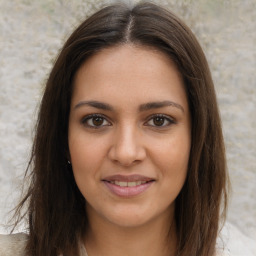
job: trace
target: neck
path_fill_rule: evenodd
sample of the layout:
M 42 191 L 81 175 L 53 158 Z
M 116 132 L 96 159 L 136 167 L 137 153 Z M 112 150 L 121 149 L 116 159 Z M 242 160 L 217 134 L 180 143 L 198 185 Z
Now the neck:
M 121 227 L 104 221 L 100 218 L 96 219 L 94 218 L 93 222 L 89 220 L 89 225 L 85 237 L 85 246 L 89 256 L 101 255 L 108 256 L 118 256 L 122 255 L 131 256 L 137 255 L 144 256 L 156 256 L 154 255 L 163 256 L 173 256 L 175 255 L 177 240 L 176 233 L 176 229 L 173 216 L 170 220 L 170 215 L 166 216 L 163 218 L 159 218 L 143 225 L 135 227 Z M 169 223 L 173 223 L 171 228 Z

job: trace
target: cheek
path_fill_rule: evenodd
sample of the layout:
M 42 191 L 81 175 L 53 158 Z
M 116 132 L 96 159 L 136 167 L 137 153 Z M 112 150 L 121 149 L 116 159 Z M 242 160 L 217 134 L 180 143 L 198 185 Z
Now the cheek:
M 169 140 L 167 140 L 162 143 L 155 146 L 155 156 L 159 156 L 155 159 L 158 159 L 160 165 L 162 162 L 162 164 L 171 168 L 174 167 L 180 167 L 177 169 L 186 169 L 187 167 L 188 162 L 190 153 L 190 142 L 189 138 L 183 138 L 173 138 Z
M 97 181 L 99 181 L 101 177 L 101 170 L 105 160 L 107 150 L 106 145 L 107 145 L 106 141 L 103 142 L 102 138 L 88 135 L 83 132 L 76 132 L 70 133 L 69 140 L 69 148 L 71 159 L 72 168 L 76 183 L 79 189 L 85 198 L 90 198 L 90 194 L 97 192 Z
M 91 190 L 96 190 L 95 183 L 95 178 L 97 178 L 97 166 L 95 166 L 95 163 L 97 163 L 98 156 L 99 155 L 95 154 L 94 150 L 84 144 L 82 140 L 72 140 L 72 143 L 69 144 L 69 148 L 70 152 L 72 168 L 74 177 L 77 185 L 84 198 L 86 198 L 90 197 Z
M 88 171 L 90 173 L 94 171 L 101 162 L 103 158 L 103 155 L 104 149 L 102 145 L 102 141 L 98 141 L 97 139 L 93 139 L 89 136 L 84 136 L 86 135 L 79 133 L 81 134 L 71 134 L 71 136 L 69 139 L 69 148 L 71 159 L 72 165 L 74 172 L 84 173 L 85 176 Z
M 177 189 L 182 187 L 186 178 L 187 174 L 188 164 L 190 153 L 190 137 L 185 135 L 181 136 L 174 137 L 170 140 L 166 140 L 162 143 L 156 145 L 154 153 L 154 158 L 155 165 L 159 167 L 160 173 L 161 177 L 166 180 L 166 186 L 176 187 Z
M 158 158 L 158 163 L 157 163 L 159 170 L 160 180 L 162 180 L 161 185 L 161 195 L 160 197 L 162 202 L 168 204 L 172 204 L 176 199 L 183 187 L 187 176 L 188 163 L 189 155 L 189 150 L 177 150 L 180 148 L 168 147 L 168 151 L 161 150 L 161 158 Z
M 85 197 L 87 193 L 86 190 L 88 187 L 88 185 L 93 185 L 93 179 L 92 179 L 95 175 L 95 163 L 97 163 L 96 159 L 97 154 L 94 154 L 93 150 L 89 149 L 91 148 L 85 145 L 89 145 L 81 138 L 73 136 L 69 138 L 69 148 L 71 160 L 72 168 L 75 180 L 77 185 L 79 189 L 83 195 Z

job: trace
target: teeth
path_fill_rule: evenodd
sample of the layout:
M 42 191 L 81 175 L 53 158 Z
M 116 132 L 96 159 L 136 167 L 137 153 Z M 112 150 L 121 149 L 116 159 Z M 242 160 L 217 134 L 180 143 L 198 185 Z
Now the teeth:
M 130 187 L 136 186 L 137 184 L 136 183 L 138 182 L 127 182 L 127 186 Z M 139 183 L 138 185 L 140 185 Z
M 115 181 L 110 181 L 111 184 L 113 184 L 123 187 L 132 187 L 137 186 L 143 184 L 147 183 L 145 182 L 147 181 L 137 181 L 131 182 Z
M 127 182 L 118 182 L 119 184 L 118 185 L 122 187 L 123 187 L 127 186 Z

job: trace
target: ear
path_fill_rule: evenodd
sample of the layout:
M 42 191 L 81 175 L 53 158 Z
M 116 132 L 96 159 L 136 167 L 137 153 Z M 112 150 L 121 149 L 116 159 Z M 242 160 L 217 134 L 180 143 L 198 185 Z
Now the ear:
M 71 163 L 71 157 L 68 146 L 67 146 L 65 151 L 65 155 L 67 160 L 70 165 Z

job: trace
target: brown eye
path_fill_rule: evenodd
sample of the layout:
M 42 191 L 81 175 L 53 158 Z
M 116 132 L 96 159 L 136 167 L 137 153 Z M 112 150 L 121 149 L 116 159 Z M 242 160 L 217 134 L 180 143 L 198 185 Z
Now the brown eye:
M 162 117 L 155 117 L 154 119 L 153 117 L 153 122 L 155 126 L 162 126 L 164 123 L 166 118 Z
M 147 122 L 146 125 L 149 126 L 162 128 L 160 127 L 166 127 L 170 125 L 175 123 L 175 122 L 171 117 L 164 115 L 160 114 L 152 116 Z
M 93 125 L 96 126 L 101 126 L 103 124 L 104 120 L 102 117 L 93 117 L 92 120 Z
M 107 121 L 105 117 L 97 114 L 93 114 L 95 115 L 90 115 L 86 117 L 82 120 L 82 124 L 85 126 L 89 127 L 90 128 L 100 128 L 105 126 L 109 126 L 111 125 L 109 121 Z

